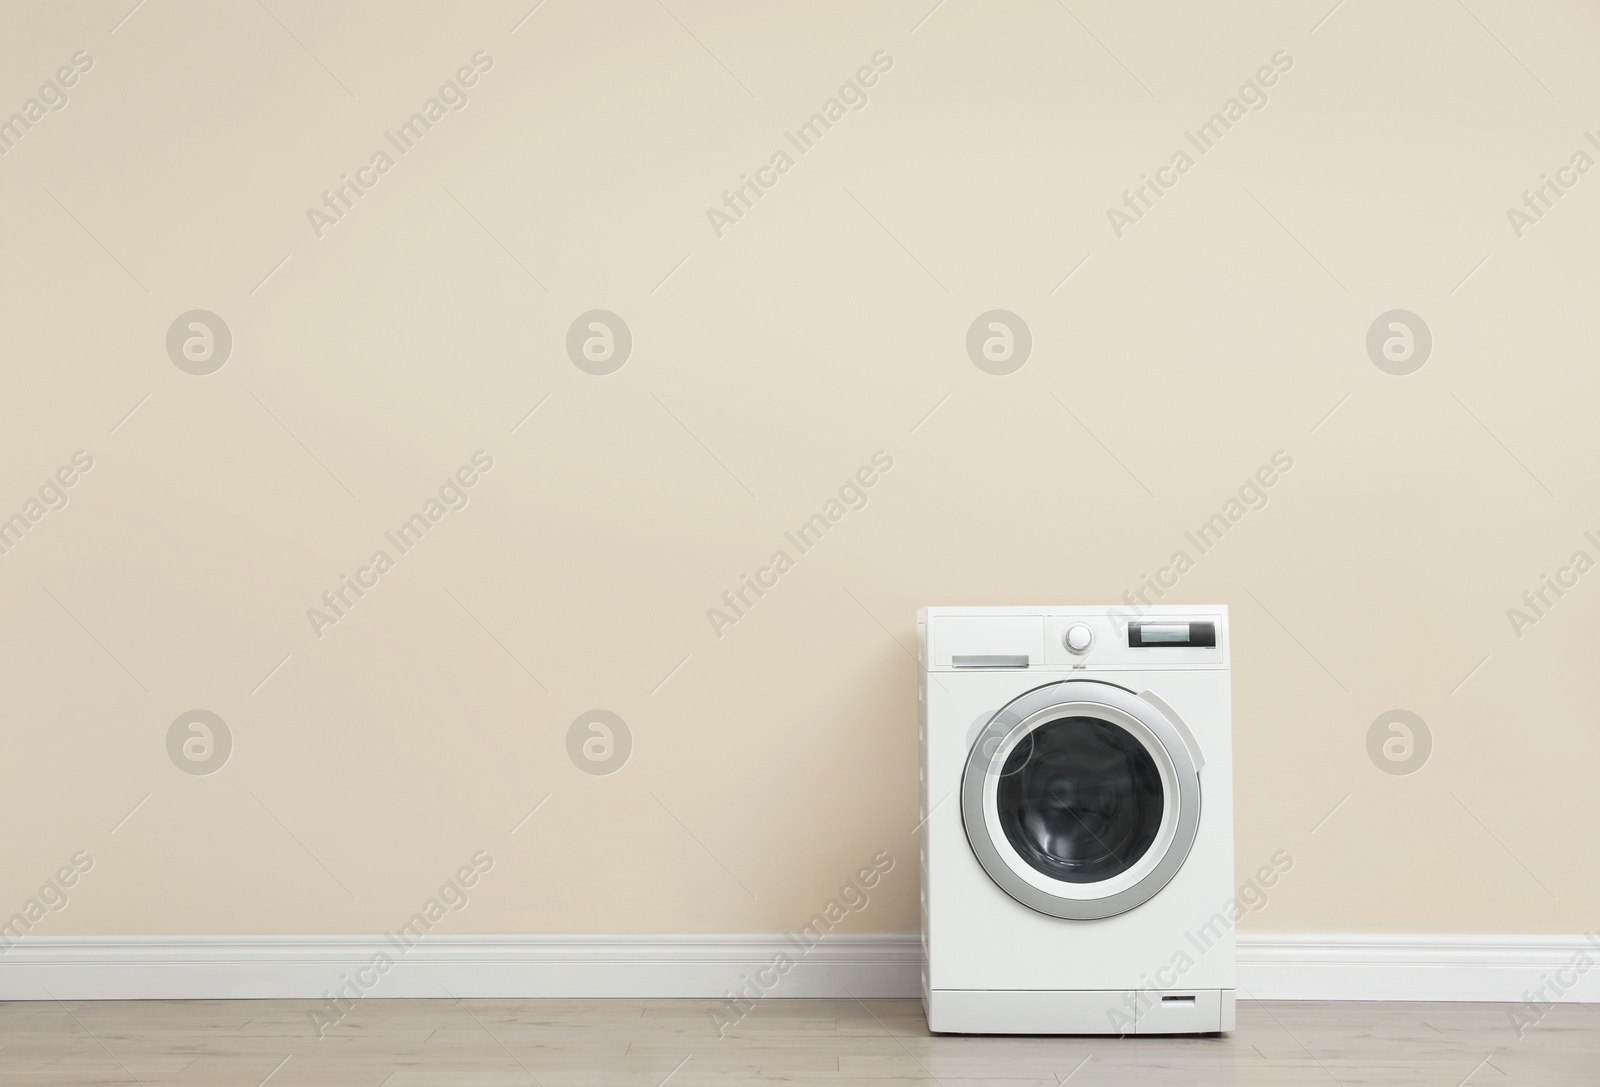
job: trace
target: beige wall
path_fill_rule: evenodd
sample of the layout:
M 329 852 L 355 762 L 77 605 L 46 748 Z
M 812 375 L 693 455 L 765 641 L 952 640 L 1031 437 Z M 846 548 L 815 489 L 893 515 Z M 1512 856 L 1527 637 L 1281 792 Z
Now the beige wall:
M 1519 638 L 1506 611 L 1580 549 L 1599 559 L 1592 323 L 1600 175 L 1585 176 L 1519 239 L 1505 209 L 1589 143 L 1600 23 L 1579 3 L 1361 4 L 1305 4 L 1131 5 L 909 0 L 883 4 L 579 3 L 445 5 L 207 3 L 7 4 L 0 33 L 0 116 L 24 105 L 79 50 L 94 64 L 0 160 L 5 396 L 0 399 L 0 515 L 16 513 L 81 449 L 94 464 L 0 561 L 0 687 L 7 737 L 0 912 L 17 912 L 80 850 L 94 859 L 36 934 L 373 932 L 397 927 L 480 849 L 494 858 L 446 932 L 774 932 L 799 926 L 880 850 L 897 858 L 854 930 L 915 928 L 914 609 L 923 604 L 1112 602 L 1156 571 L 1280 449 L 1294 465 L 1165 598 L 1233 606 L 1239 882 L 1280 849 L 1296 863 L 1242 927 L 1251 931 L 1576 932 L 1596 924 L 1593 666 L 1600 574 L 1588 573 Z M 494 62 L 451 113 L 319 239 L 305 214 L 480 49 Z M 880 50 L 894 62 L 852 111 L 719 239 L 705 212 Z M 1119 239 L 1106 213 L 1279 51 L 1294 61 L 1267 96 Z M 635 344 L 619 373 L 592 377 L 566 357 L 567 327 L 592 308 L 622 315 Z M 1020 372 L 991 377 L 966 357 L 967 326 L 996 307 L 1023 316 L 1034 348 Z M 1367 327 L 1394 308 L 1422 315 L 1435 346 L 1419 372 L 1393 377 L 1367 357 Z M 167 357 L 168 326 L 195 308 L 222 316 L 235 343 L 219 372 L 193 377 Z M 568 725 L 595 708 L 625 720 L 634 750 L 619 773 L 583 774 L 567 754 Z M 1421 716 L 1435 748 L 1419 773 L 1383 773 L 1367 755 L 1369 725 L 1394 708 Z M 167 752 L 169 725 L 196 707 L 223 719 L 235 746 L 219 772 L 184 774 Z M 404 556 L 383 539 L 481 449 L 494 467 Z M 809 555 L 784 540 L 880 450 L 893 464 Z M 794 568 L 719 638 L 706 612 L 781 548 Z M 319 638 L 306 612 L 382 547 L 395 565 Z

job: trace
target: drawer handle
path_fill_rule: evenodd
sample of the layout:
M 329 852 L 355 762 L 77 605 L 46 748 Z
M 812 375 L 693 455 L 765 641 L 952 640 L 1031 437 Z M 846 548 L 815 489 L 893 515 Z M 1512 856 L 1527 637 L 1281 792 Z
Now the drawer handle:
M 956 668 L 1023 669 L 1029 668 L 1030 658 L 1026 654 L 1018 655 L 986 654 L 988 655 L 952 655 L 952 666 Z

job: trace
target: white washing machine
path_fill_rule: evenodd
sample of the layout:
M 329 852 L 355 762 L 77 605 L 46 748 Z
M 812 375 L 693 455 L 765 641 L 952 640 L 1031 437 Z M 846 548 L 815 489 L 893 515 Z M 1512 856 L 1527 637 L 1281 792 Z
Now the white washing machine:
M 926 608 L 919 612 L 923 986 L 929 1029 L 948 1033 L 1153 1034 L 1221 1032 L 1235 1025 L 1235 970 L 1231 714 L 1227 607 L 1173 606 L 1134 615 L 1119 607 Z

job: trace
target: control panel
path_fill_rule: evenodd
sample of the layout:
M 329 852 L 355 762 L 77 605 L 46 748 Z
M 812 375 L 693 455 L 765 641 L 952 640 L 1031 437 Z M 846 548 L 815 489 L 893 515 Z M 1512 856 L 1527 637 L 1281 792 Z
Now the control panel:
M 994 608 L 930 608 L 925 610 L 925 665 L 930 671 L 1059 670 L 1134 669 L 1156 667 L 1227 667 L 1227 607 L 1188 606 L 1150 609 L 1071 607 L 1056 609 Z

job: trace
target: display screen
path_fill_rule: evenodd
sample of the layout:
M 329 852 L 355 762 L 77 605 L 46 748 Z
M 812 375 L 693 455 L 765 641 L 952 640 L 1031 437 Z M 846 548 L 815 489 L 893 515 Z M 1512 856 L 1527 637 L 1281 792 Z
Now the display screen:
M 1157 622 L 1129 623 L 1129 647 L 1216 647 L 1214 622 Z
M 1186 643 L 1189 639 L 1189 624 L 1179 624 L 1147 625 L 1141 628 L 1142 640 L 1146 643 Z

